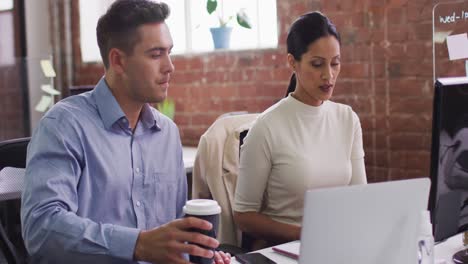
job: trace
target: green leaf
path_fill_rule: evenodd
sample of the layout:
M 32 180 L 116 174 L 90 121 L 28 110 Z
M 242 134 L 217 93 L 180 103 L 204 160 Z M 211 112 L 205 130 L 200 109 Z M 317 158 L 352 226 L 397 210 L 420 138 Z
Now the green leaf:
M 210 15 L 211 14 L 216 10 L 217 6 L 218 5 L 217 0 L 207 0 L 207 7 L 206 5 L 207 11 Z
M 237 14 L 237 21 L 239 25 L 245 28 L 250 29 L 251 29 L 251 25 L 250 20 L 247 14 L 244 9 L 241 9 Z
M 156 104 L 157 108 L 160 112 L 168 117 L 173 120 L 174 119 L 175 111 L 175 103 L 172 99 L 168 98 L 166 98 L 163 102 Z

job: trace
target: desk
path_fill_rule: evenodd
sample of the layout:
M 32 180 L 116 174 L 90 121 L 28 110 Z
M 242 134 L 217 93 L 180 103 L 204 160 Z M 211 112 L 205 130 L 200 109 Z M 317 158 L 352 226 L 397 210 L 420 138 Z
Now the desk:
M 0 201 L 3 201 L 15 199 L 20 199 L 23 188 L 24 175 L 25 169 L 21 168 L 15 168 L 7 167 L 0 171 Z M 183 147 L 183 156 L 184 166 L 187 174 L 190 174 L 192 171 L 197 149 L 196 147 Z
M 192 173 L 194 163 L 197 151 L 197 148 L 195 147 L 191 147 L 183 146 L 183 156 L 184 166 L 187 174 Z
M 462 233 L 452 237 L 443 242 L 436 245 L 434 251 L 435 260 L 434 264 L 455 264 L 452 260 L 453 254 L 463 249 L 464 249 L 462 238 Z M 295 260 L 277 253 L 270 248 L 266 248 L 255 252 L 261 253 L 279 264 L 298 264 L 298 261 Z M 239 264 L 239 262 L 232 257 L 231 264 Z
M 266 248 L 261 250 L 255 251 L 264 255 L 274 261 L 278 264 L 298 264 L 298 261 L 280 254 L 273 251 L 271 247 L 270 248 Z M 231 263 L 234 264 L 240 264 L 234 257 L 231 259 Z
M 435 247 L 435 264 L 455 264 L 452 260 L 453 255 L 457 252 L 465 248 L 463 245 L 463 233 L 456 235 L 448 239 L 442 243 L 437 244 Z

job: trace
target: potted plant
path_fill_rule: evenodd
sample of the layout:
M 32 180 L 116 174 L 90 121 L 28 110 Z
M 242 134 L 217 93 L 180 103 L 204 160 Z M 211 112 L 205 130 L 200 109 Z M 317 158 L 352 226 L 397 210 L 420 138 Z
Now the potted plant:
M 232 31 L 232 27 L 228 27 L 228 23 L 233 19 L 234 15 L 231 15 L 225 18 L 222 11 L 218 11 L 219 26 L 210 28 L 214 44 L 215 49 L 224 49 L 229 48 L 230 36 Z M 244 8 L 242 8 L 235 13 L 237 23 L 242 27 L 249 29 L 251 28 L 251 24 L 247 15 Z M 211 15 L 217 10 L 218 4 L 218 0 L 207 0 L 206 8 L 208 13 Z
M 170 98 L 166 98 L 164 101 L 156 104 L 156 108 L 163 114 L 170 118 L 172 120 L 174 120 L 175 112 L 175 101 Z

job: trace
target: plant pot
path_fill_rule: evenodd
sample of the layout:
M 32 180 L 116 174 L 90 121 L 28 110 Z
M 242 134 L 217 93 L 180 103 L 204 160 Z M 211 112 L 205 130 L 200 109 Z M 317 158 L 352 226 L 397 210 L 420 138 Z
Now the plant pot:
M 232 28 L 230 27 L 218 27 L 214 28 L 210 28 L 210 29 L 212 36 L 215 50 L 216 49 L 228 49 L 230 44 L 230 38 L 232 30 Z

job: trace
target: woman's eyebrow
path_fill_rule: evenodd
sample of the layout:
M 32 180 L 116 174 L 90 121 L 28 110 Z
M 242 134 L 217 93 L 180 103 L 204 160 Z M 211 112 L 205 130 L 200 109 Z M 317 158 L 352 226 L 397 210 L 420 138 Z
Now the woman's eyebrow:
M 317 59 L 326 60 L 326 58 L 319 56 L 313 56 L 309 59 Z M 333 59 L 337 59 L 337 58 L 339 59 L 341 57 L 340 54 L 337 55 L 331 58 Z

